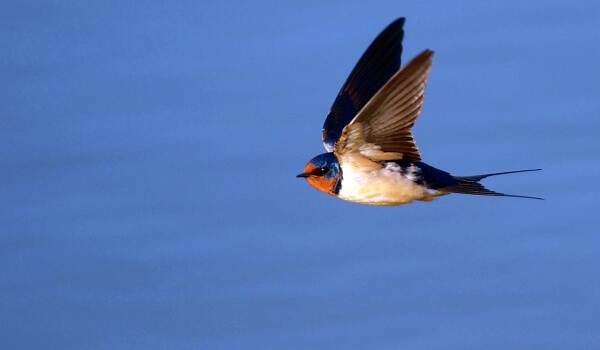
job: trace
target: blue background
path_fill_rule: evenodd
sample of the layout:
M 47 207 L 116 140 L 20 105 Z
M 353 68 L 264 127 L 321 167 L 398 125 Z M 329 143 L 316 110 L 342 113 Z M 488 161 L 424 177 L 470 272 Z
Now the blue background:
M 600 169 L 600 78 L 599 3 L 595 1 L 510 1 L 500 3 L 391 1 L 368 5 L 362 1 L 284 3 L 22 1 L 5 4 L 0 14 L 0 284 L 0 347 L 4 349 L 199 349 L 433 349 L 600 348 L 600 245 L 598 204 Z M 319 130 L 333 99 L 360 55 L 385 26 L 399 16 L 406 16 L 403 64 L 427 47 L 436 51 L 423 111 L 413 131 L 425 161 L 458 176 L 539 167 L 544 171 L 485 179 L 484 184 L 497 191 L 545 197 L 546 201 L 452 195 L 430 202 L 394 207 L 369 207 L 346 202 L 317 192 L 296 176 L 311 157 L 323 152 Z

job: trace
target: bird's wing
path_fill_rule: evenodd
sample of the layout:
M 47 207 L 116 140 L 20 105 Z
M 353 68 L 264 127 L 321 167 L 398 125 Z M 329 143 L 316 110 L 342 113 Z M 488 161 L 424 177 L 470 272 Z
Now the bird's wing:
M 339 154 L 352 150 L 357 150 L 364 156 L 377 161 L 400 159 L 407 159 L 413 161 L 420 161 L 421 157 L 410 130 L 413 126 L 420 112 L 424 98 L 425 87 L 432 61 L 433 51 L 425 50 L 400 70 L 380 89 L 343 130 L 338 140 L 335 144 L 335 152 Z
M 336 141 L 339 137 L 343 129 L 357 114 L 365 105 L 398 70 L 400 66 L 400 59 L 402 48 L 404 18 L 399 18 L 386 27 L 369 46 L 352 71 L 337 96 L 324 123 L 322 135 L 324 145 L 328 152 L 332 152 Z

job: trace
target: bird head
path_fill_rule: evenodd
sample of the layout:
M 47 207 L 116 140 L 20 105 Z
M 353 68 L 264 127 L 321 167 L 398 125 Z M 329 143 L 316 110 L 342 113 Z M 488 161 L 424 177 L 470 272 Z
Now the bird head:
M 333 153 L 325 153 L 315 157 L 308 162 L 304 168 L 304 172 L 296 176 L 298 177 L 305 178 L 310 185 L 323 192 L 336 196 L 340 189 L 342 174 L 339 162 Z

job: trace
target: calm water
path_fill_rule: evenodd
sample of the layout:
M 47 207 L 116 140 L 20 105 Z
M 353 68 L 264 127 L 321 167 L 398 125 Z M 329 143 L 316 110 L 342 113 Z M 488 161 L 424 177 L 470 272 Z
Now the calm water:
M 22 1 L 7 5 L 0 13 L 0 199 L 0 347 L 4 349 L 437 349 L 600 348 L 600 240 L 598 206 L 600 167 L 600 75 L 596 74 L 600 55 L 598 36 L 600 5 L 593 1 L 556 1 L 537 6 L 512 0 L 501 5 L 433 3 L 421 5 L 392 2 L 378 6 L 343 2 L 316 2 L 292 7 L 272 4 L 212 5 L 192 2 L 176 5 L 142 2 L 138 4 Z M 403 63 L 427 47 L 436 51 L 424 109 L 414 131 L 425 162 L 458 175 L 541 167 L 544 171 L 487 179 L 484 184 L 499 191 L 545 197 L 544 201 L 452 195 L 431 202 L 388 208 L 360 206 L 325 196 L 294 177 L 311 157 L 323 151 L 319 132 L 330 104 L 359 56 L 381 29 L 398 16 L 407 16 Z

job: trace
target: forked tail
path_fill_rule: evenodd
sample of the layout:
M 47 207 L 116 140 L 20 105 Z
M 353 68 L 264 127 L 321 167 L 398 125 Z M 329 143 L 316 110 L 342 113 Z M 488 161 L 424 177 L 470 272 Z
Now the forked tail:
M 524 172 L 537 171 L 542 169 L 530 169 L 526 170 L 522 170 L 487 174 L 471 176 L 452 176 L 459 183 L 455 185 L 444 187 L 443 190 L 453 193 L 476 195 L 495 196 L 502 196 L 534 199 L 543 200 L 542 198 L 529 196 L 505 194 L 489 190 L 479 183 L 480 180 L 492 176 L 516 173 Z

